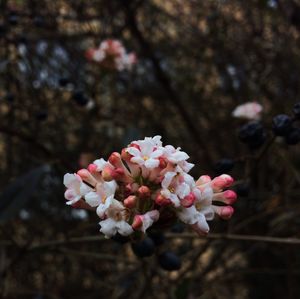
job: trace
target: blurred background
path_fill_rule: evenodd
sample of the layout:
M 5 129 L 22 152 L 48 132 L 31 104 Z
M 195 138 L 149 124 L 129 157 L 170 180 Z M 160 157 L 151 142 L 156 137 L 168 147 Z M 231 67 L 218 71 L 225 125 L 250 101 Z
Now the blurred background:
M 299 278 L 300 274 L 300 212 L 299 197 L 300 168 L 299 145 L 288 146 L 281 137 L 274 138 L 271 128 L 274 115 L 285 113 L 292 115 L 293 105 L 299 100 L 300 50 L 300 1 L 284 0 L 220 1 L 140 0 L 72 0 L 66 1 L 0 0 L 0 261 L 0 298 L 186 298 L 300 298 Z M 211 223 L 211 236 L 201 239 L 179 224 L 167 231 L 157 251 L 173 250 L 183 262 L 180 271 L 167 272 L 159 267 L 156 256 L 142 259 L 133 255 L 130 244 L 122 244 L 122 240 L 105 240 L 99 232 L 97 216 L 84 210 L 72 209 L 65 205 L 63 175 L 86 166 L 98 157 L 107 158 L 112 151 L 119 151 L 131 141 L 160 134 L 164 143 L 179 146 L 190 155 L 190 162 L 197 164 L 190 173 L 195 177 L 205 174 L 217 175 L 227 171 L 236 179 L 235 189 L 239 195 L 231 221 L 218 220 Z M 138 62 L 131 70 L 113 71 L 87 60 L 85 52 L 109 38 L 120 40 L 128 52 L 135 52 Z M 239 140 L 239 128 L 248 121 L 233 118 L 231 114 L 235 107 L 249 101 L 256 101 L 263 106 L 263 139 L 257 146 L 250 148 Z

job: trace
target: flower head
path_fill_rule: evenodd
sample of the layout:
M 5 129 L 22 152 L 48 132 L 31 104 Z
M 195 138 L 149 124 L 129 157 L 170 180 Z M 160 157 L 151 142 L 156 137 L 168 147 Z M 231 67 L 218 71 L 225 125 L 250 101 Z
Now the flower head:
M 111 237 L 117 233 L 126 236 L 139 231 L 145 233 L 153 225 L 158 226 L 166 220 L 177 217 L 202 236 L 209 232 L 208 221 L 212 220 L 216 214 L 225 219 L 229 219 L 233 213 L 232 205 L 236 199 L 235 191 L 226 189 L 233 184 L 233 179 L 229 175 L 223 174 L 213 179 L 206 175 L 202 176 L 196 181 L 188 172 L 194 165 L 186 160 L 190 157 L 180 148 L 176 148 L 170 145 L 163 146 L 160 135 L 132 142 L 119 153 L 115 152 L 111 154 L 108 160 L 100 159 L 96 160 L 85 169 L 81 169 L 75 174 L 65 174 L 64 183 L 67 188 L 65 195 L 68 204 L 73 205 L 80 200 L 80 207 L 82 207 L 95 210 L 100 220 L 100 231 L 107 237 Z

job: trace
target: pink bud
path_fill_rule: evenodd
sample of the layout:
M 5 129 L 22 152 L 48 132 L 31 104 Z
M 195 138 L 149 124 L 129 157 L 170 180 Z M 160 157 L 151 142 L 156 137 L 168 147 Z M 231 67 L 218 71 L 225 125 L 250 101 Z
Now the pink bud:
M 200 185 L 208 183 L 211 181 L 211 177 L 207 175 L 202 175 L 202 177 L 201 175 L 197 181 L 196 180 L 196 185 Z
M 88 167 L 88 171 L 92 173 L 96 172 L 97 170 L 97 166 L 94 164 L 89 164 Z
M 155 199 L 155 203 L 160 206 L 167 206 L 171 204 L 171 200 L 166 198 L 160 194 L 158 194 Z
M 217 177 L 213 179 L 211 183 L 211 187 L 215 190 L 221 190 L 232 185 L 234 181 L 234 180 L 231 176 L 224 174 L 222 175 Z
M 194 203 L 196 199 L 196 197 L 192 191 L 190 194 L 189 194 L 180 201 L 182 206 L 186 208 L 187 208 L 191 207 Z
M 149 188 L 150 187 L 145 186 L 141 186 L 140 188 L 139 186 L 138 193 L 141 198 L 145 198 L 150 196 L 151 192 Z
M 74 191 L 74 190 L 71 189 L 67 189 L 64 194 L 65 199 L 70 200 L 72 200 L 76 195 Z
M 132 225 L 132 228 L 135 230 L 137 230 L 141 228 L 143 224 L 142 216 L 140 215 L 136 215 L 134 218 Z
M 89 171 L 86 169 L 82 169 L 77 172 L 77 174 L 82 178 L 80 179 L 87 180 L 88 180 L 91 175 Z
M 234 211 L 233 207 L 229 206 L 226 206 L 221 209 L 220 217 L 224 218 L 222 219 L 227 219 L 231 218 L 232 214 L 233 216 Z
M 124 170 L 121 168 L 116 168 L 116 169 L 112 171 L 112 175 L 113 179 L 117 180 L 121 178 L 124 174 Z
M 125 192 L 130 194 L 132 191 L 132 184 L 128 183 L 129 184 L 126 184 L 125 188 Z
M 110 156 L 108 160 L 113 166 L 118 167 L 120 164 L 121 157 L 119 153 L 117 152 L 113 152 Z
M 165 158 L 161 157 L 159 157 L 159 168 L 163 169 L 166 168 L 168 163 L 167 162 Z
M 134 208 L 136 204 L 136 200 L 137 200 L 136 196 L 132 195 L 130 196 L 128 196 L 124 201 L 124 206 L 127 208 Z
M 232 204 L 237 200 L 237 196 L 236 192 L 235 192 L 232 190 L 226 190 L 224 193 L 224 197 L 228 200 L 229 200 L 230 203 L 228 204 Z
M 92 60 L 94 56 L 95 53 L 95 49 L 91 49 L 93 48 L 89 49 L 88 49 L 85 54 L 85 55 L 88 60 Z
M 227 220 L 233 215 L 234 211 L 234 209 L 230 206 L 213 206 L 214 211 L 219 215 L 222 219 Z
M 114 170 L 109 166 L 105 166 L 102 172 L 102 176 L 104 181 L 109 181 L 113 180 L 113 172 Z
M 132 155 L 129 154 L 126 150 L 126 148 L 123 148 L 121 152 L 121 158 L 126 161 L 129 161 L 132 156 Z
M 214 193 L 213 197 L 213 201 L 217 201 L 225 203 L 229 205 L 233 204 L 236 200 L 237 198 L 237 194 L 232 190 L 226 190 L 226 191 L 218 193 Z

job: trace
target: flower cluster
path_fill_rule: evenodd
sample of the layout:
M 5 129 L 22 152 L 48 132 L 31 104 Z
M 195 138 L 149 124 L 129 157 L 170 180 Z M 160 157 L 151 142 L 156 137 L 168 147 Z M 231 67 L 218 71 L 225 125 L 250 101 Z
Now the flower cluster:
M 119 40 L 111 39 L 106 40 L 102 41 L 98 48 L 92 48 L 87 50 L 86 55 L 87 59 L 94 61 L 98 63 L 102 66 L 108 69 L 115 69 L 121 71 L 126 69 L 130 70 L 137 60 L 135 53 L 127 53 L 123 45 Z
M 231 176 L 224 174 L 212 179 L 206 175 L 201 176 L 196 182 L 188 173 L 194 165 L 186 161 L 190 157 L 179 148 L 175 148 L 171 145 L 163 146 L 159 135 L 152 138 L 147 137 L 143 140 L 134 141 L 119 153 L 115 152 L 111 154 L 108 160 L 100 159 L 96 160 L 85 169 L 81 169 L 75 174 L 65 174 L 64 183 L 67 188 L 65 195 L 68 205 L 75 207 L 95 210 L 100 219 L 101 232 L 110 238 L 117 233 L 126 236 L 136 231 L 144 232 L 154 224 L 158 227 L 168 225 L 179 219 L 193 228 L 198 234 L 203 235 L 207 234 L 209 230 L 207 221 L 213 219 L 216 213 L 223 219 L 231 218 L 233 211 L 231 205 L 236 199 L 236 193 L 231 190 L 224 190 L 232 185 L 233 180 Z M 214 202 L 222 202 L 215 206 Z
M 263 108 L 259 103 L 255 102 L 248 102 L 238 106 L 233 110 L 232 115 L 234 117 L 238 118 L 242 118 L 252 120 L 258 120 L 261 118 L 261 114 L 263 110 Z

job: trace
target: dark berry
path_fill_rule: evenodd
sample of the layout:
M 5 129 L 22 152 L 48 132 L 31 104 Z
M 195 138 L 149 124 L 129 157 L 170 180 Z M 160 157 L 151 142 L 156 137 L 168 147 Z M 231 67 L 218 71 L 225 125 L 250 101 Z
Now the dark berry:
M 235 190 L 238 196 L 244 197 L 248 196 L 250 189 L 248 184 L 247 183 L 244 183 L 236 185 Z
M 234 161 L 232 159 L 224 158 L 220 160 L 214 165 L 214 169 L 217 174 L 221 174 L 229 172 L 233 169 L 234 165 Z
M 266 134 L 264 131 L 264 134 L 260 136 L 255 140 L 254 140 L 248 144 L 248 146 L 249 148 L 254 150 L 259 148 L 265 143 L 266 139 Z
M 162 269 L 169 271 L 179 270 L 181 267 L 181 261 L 179 257 L 174 253 L 170 251 L 166 251 L 164 252 L 158 256 L 158 262 Z
M 284 136 L 288 133 L 290 129 L 292 124 L 292 120 L 291 119 L 288 115 L 284 114 L 279 114 L 273 118 L 273 131 L 275 134 L 276 135 L 280 136 Z
M 69 84 L 71 83 L 69 79 L 65 77 L 61 77 L 63 78 L 60 78 L 58 82 L 61 87 L 65 87 Z
M 74 92 L 72 97 L 75 102 L 80 106 L 86 106 L 89 101 L 88 97 L 81 91 L 76 91 Z
M 300 102 L 299 102 L 295 104 L 293 108 L 293 112 L 296 118 L 300 118 Z
M 171 232 L 176 233 L 182 233 L 184 231 L 185 227 L 182 223 L 178 222 L 174 224 L 171 228 Z
M 289 145 L 295 145 L 299 143 L 300 141 L 300 128 L 291 128 L 289 132 L 286 134 L 285 139 L 286 143 Z
M 266 137 L 266 133 L 264 128 L 261 123 L 257 122 L 250 122 L 240 127 L 238 135 L 239 139 L 244 143 L 245 143 L 252 149 L 254 149 L 260 147 L 265 141 Z
M 111 239 L 118 243 L 123 244 L 128 243 L 130 240 L 131 239 L 127 236 L 123 236 L 118 233 L 111 238 Z
M 165 237 L 163 233 L 158 231 L 151 231 L 147 232 L 147 234 L 152 240 L 154 242 L 155 246 L 159 246 L 163 244 L 165 241 Z
M 154 254 L 155 249 L 155 245 L 152 239 L 148 237 L 146 237 L 146 238 L 138 242 L 134 243 L 132 243 L 132 249 L 135 255 L 139 257 L 148 257 Z

